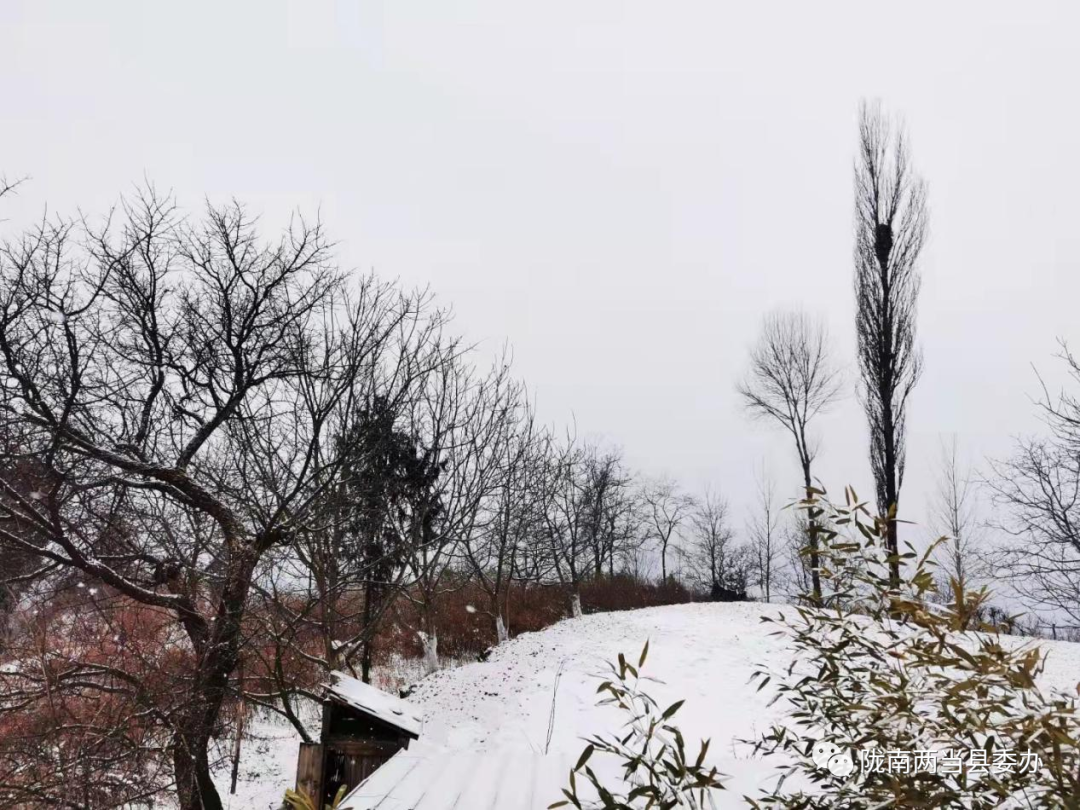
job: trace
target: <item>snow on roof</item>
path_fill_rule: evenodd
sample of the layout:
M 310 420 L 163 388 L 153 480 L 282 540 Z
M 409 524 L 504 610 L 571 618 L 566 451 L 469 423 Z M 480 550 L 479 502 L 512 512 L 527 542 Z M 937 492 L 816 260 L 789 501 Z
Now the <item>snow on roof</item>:
M 415 737 L 419 736 L 423 723 L 422 716 L 407 702 L 338 671 L 331 672 L 332 683 L 325 685 L 328 696 L 355 708 Z
M 569 770 L 574 766 L 576 757 L 561 753 L 548 756 L 528 750 L 502 750 L 494 752 L 443 752 L 432 746 L 414 743 L 396 754 L 343 800 L 340 810 L 508 810 L 544 810 L 563 797 L 559 789 L 567 783 Z

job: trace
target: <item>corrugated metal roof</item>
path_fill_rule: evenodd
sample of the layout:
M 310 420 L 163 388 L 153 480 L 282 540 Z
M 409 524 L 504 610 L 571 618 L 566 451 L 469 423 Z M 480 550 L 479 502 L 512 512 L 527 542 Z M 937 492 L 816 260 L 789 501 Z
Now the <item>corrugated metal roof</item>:
M 545 755 L 527 751 L 468 752 L 443 752 L 420 743 L 412 743 L 408 749 L 400 751 L 345 798 L 340 810 L 544 810 L 562 797 L 560 789 L 566 782 L 575 758 L 561 754 Z
M 349 705 L 399 729 L 414 737 L 418 737 L 422 729 L 422 717 L 416 709 L 407 702 L 338 671 L 331 672 L 332 683 L 324 685 L 328 696 Z

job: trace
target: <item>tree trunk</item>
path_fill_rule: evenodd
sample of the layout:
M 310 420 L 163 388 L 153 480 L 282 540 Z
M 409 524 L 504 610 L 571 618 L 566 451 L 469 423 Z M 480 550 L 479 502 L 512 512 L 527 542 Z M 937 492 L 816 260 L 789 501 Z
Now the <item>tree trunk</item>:
M 174 741 L 174 749 L 173 756 L 179 806 L 179 810 L 223 810 L 223 804 L 211 777 L 208 754 L 209 740 L 209 733 L 197 733 L 190 737 L 178 734 Z
M 809 538 L 812 596 L 813 603 L 819 606 L 822 602 L 822 592 L 820 578 L 820 560 L 818 538 L 818 529 L 814 518 L 809 519 Z M 809 501 L 812 496 L 811 490 L 812 484 L 811 470 L 809 461 L 803 461 L 804 483 L 806 490 L 806 497 Z
M 895 517 L 891 515 L 888 520 L 887 531 L 887 546 L 890 557 L 890 587 L 894 589 L 898 589 L 900 585 L 900 564 L 898 550 L 898 529 Z M 896 506 L 896 501 L 894 498 L 890 507 L 893 511 Z
M 421 632 L 418 634 L 420 638 L 422 647 L 422 657 L 424 674 L 428 675 L 432 674 L 440 669 L 438 653 L 438 638 L 436 632 L 433 630 L 427 633 Z
M 502 644 L 508 640 L 508 633 L 506 625 L 500 612 L 496 614 L 495 623 L 497 638 L 497 643 Z
M 219 606 L 212 622 L 204 624 L 191 617 L 185 620 L 185 627 L 197 652 L 198 662 L 193 673 L 189 704 L 178 718 L 173 743 L 173 759 L 180 810 L 223 810 L 222 802 L 211 776 L 208 751 L 211 735 L 218 721 L 228 685 L 229 675 L 238 667 L 241 638 L 241 619 L 259 553 L 256 548 L 237 543 L 235 555 L 227 572 Z
M 371 627 L 371 621 L 374 611 L 373 583 L 369 583 L 365 588 L 363 614 L 363 626 L 368 634 L 363 642 L 361 654 L 361 676 L 363 683 L 371 684 L 370 674 L 372 666 L 373 650 L 373 631 Z
M 571 614 L 573 618 L 580 618 L 583 616 L 583 612 L 580 593 L 577 591 L 576 586 L 571 596 Z
M 885 488 L 886 502 L 884 506 L 886 511 L 887 527 L 886 545 L 890 558 L 890 587 L 895 590 L 900 587 L 900 564 L 898 548 L 898 530 L 896 520 L 896 515 L 898 508 L 897 466 L 895 440 L 895 424 L 891 404 L 887 403 L 883 410 L 885 434 Z
M 893 279 L 889 259 L 893 245 L 893 236 L 891 226 L 878 225 L 875 237 L 875 247 L 881 274 L 882 298 L 882 320 L 880 356 L 879 360 L 881 377 L 878 394 L 881 400 L 884 460 L 884 486 L 885 504 L 878 503 L 879 510 L 883 509 L 888 520 L 886 542 L 888 553 L 891 557 L 889 565 L 890 587 L 895 590 L 899 588 L 900 578 L 898 552 L 898 538 L 895 517 L 898 495 L 897 481 L 896 424 L 893 408 L 893 396 L 896 390 L 897 379 L 894 373 L 894 314 L 892 310 L 891 292 Z
M 232 758 L 230 789 L 230 794 L 235 795 L 237 786 L 240 762 L 247 709 L 246 703 L 243 697 L 243 672 L 241 668 L 238 675 L 240 698 L 237 709 L 237 720 Z

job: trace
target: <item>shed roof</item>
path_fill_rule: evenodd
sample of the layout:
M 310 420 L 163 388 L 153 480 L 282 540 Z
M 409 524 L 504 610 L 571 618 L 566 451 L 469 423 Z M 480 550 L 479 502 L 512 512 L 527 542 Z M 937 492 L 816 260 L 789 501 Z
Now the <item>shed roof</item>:
M 422 717 L 416 709 L 407 702 L 338 671 L 333 671 L 331 675 L 331 683 L 324 685 L 328 697 L 372 716 L 416 738 L 420 734 L 422 727 Z
M 409 748 L 399 751 L 343 800 L 340 810 L 509 810 L 544 810 L 562 797 L 560 791 L 576 758 L 565 754 L 545 755 L 526 750 L 478 752 L 443 752 L 421 743 L 412 743 Z

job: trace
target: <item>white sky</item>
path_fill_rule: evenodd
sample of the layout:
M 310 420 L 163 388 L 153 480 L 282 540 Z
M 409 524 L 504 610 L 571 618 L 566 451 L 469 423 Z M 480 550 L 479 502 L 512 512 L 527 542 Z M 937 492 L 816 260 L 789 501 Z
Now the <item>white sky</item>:
M 1031 362 L 1048 371 L 1057 336 L 1079 339 L 1080 234 L 1077 4 L 963 3 L 807 3 L 457 0 L 453 2 L 11 2 L 0 7 L 0 171 L 33 179 L 4 210 L 8 230 L 43 210 L 100 212 L 146 177 L 190 206 L 235 195 L 276 223 L 291 208 L 322 212 L 343 263 L 432 288 L 457 311 L 457 328 L 493 351 L 507 338 L 548 422 L 576 418 L 581 432 L 607 435 L 642 471 L 672 473 L 694 491 L 710 483 L 725 493 L 741 516 L 754 493 L 753 469 L 768 460 L 786 496 L 799 481 L 786 437 L 745 419 L 732 390 L 765 310 L 795 306 L 827 316 L 840 359 L 852 363 L 852 164 L 858 99 L 877 96 L 908 121 L 916 166 L 929 182 L 932 235 L 925 255 L 919 329 L 927 367 L 911 406 L 908 478 L 901 497 L 903 515 L 922 521 L 940 436 L 955 433 L 971 459 L 1005 453 L 1012 434 L 1036 429 L 1030 398 L 1037 390 Z M 852 482 L 871 498 L 862 413 L 851 397 L 820 425 L 824 449 L 816 471 L 831 490 Z

